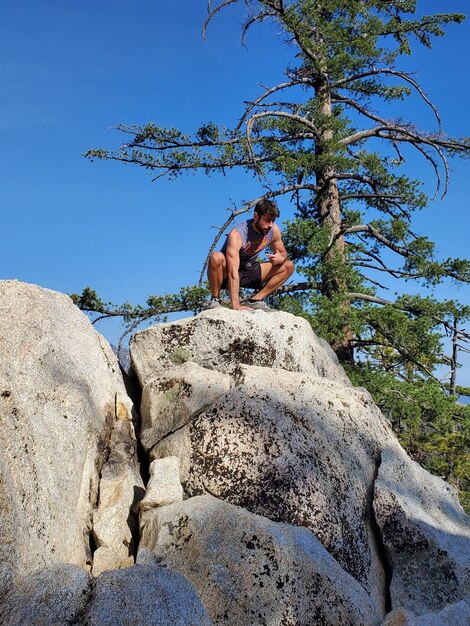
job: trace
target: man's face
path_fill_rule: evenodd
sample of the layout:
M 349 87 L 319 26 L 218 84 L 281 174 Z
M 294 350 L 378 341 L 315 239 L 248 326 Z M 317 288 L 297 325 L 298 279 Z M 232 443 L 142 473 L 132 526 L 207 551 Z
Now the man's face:
M 255 212 L 254 215 L 254 220 L 253 225 L 255 229 L 260 233 L 264 235 L 268 234 L 274 224 L 275 218 L 274 216 L 267 214 L 260 216 Z

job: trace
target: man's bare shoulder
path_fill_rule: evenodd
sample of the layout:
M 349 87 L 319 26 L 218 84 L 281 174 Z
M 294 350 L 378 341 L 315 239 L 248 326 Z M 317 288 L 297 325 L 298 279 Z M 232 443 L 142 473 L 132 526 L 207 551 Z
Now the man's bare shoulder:
M 273 240 L 279 240 L 282 238 L 281 231 L 278 225 L 277 224 L 273 224 Z
M 229 232 L 228 236 L 228 240 L 229 244 L 232 240 L 234 243 L 241 242 L 242 240 L 241 234 L 239 232 L 236 228 L 234 228 Z
M 234 250 L 239 250 L 242 246 L 242 238 L 240 234 L 236 228 L 233 228 L 229 233 L 227 237 L 227 249 Z

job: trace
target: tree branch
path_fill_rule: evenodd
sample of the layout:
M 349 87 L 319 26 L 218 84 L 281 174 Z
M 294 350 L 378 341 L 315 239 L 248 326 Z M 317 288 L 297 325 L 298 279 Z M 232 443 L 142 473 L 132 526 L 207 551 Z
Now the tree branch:
M 234 130 L 234 134 L 238 132 L 251 111 L 256 107 L 260 105 L 262 101 L 274 93 L 278 91 L 283 90 L 287 88 L 304 84 L 308 85 L 312 85 L 313 81 L 309 78 L 302 78 L 299 79 L 279 84 L 272 88 L 268 89 L 259 97 L 254 101 L 248 104 L 247 108 L 243 114 Z
M 372 76 L 385 75 L 397 76 L 410 84 L 419 94 L 423 100 L 427 103 L 434 113 L 440 129 L 442 128 L 442 124 L 440 118 L 438 110 L 419 85 L 409 74 L 388 68 L 384 68 L 380 69 L 376 69 L 350 76 L 338 81 L 332 82 L 332 89 L 338 88 L 348 83 Z

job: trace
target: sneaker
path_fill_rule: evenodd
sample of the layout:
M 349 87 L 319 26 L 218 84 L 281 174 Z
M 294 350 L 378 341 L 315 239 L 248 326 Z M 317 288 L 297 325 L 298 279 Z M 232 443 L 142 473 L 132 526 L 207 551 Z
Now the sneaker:
M 275 310 L 270 307 L 266 304 L 264 300 L 254 301 L 247 300 L 242 302 L 243 305 L 248 307 L 254 310 L 260 310 L 269 313 L 275 312 Z
M 221 307 L 220 299 L 216 297 L 212 297 L 210 301 L 206 306 L 205 308 L 208 309 L 213 309 Z

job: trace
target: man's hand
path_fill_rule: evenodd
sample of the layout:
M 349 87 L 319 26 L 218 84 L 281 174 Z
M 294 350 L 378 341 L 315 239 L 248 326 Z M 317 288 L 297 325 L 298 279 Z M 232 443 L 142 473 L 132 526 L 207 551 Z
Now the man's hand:
M 269 261 L 272 265 L 279 265 L 285 262 L 286 259 L 284 254 L 276 250 L 273 254 L 267 254 L 267 257 Z
M 253 309 L 249 307 L 240 305 L 236 306 L 232 305 L 232 309 L 235 310 L 242 311 L 246 311 L 253 312 Z

